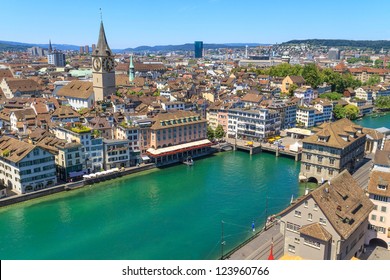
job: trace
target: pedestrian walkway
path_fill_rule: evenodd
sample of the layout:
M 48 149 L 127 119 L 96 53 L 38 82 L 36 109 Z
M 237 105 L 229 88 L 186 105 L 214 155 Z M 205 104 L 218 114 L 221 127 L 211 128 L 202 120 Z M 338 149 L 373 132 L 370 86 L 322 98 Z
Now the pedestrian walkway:
M 231 252 L 232 253 L 227 254 L 226 259 L 231 260 L 267 260 L 271 249 L 272 239 L 274 244 L 273 249 L 273 254 L 275 259 L 279 258 L 283 255 L 284 247 L 284 240 L 283 236 L 280 232 L 280 227 L 279 222 L 266 230 L 261 232 L 248 242 L 244 243 Z

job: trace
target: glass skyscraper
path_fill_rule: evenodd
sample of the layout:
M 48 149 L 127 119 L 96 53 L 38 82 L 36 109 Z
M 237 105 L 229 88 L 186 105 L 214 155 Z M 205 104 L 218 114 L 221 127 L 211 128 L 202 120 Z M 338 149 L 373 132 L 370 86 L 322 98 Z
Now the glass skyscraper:
M 203 54 L 203 41 L 195 41 L 194 45 L 195 47 L 195 58 L 202 58 Z

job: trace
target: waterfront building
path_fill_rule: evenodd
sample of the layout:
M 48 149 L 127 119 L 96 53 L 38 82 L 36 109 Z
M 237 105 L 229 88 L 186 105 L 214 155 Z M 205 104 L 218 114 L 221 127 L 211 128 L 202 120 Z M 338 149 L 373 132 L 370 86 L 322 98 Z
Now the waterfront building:
M 367 134 L 366 135 L 366 139 L 365 152 L 367 154 L 373 153 L 371 154 L 376 154 L 377 150 L 379 152 L 383 148 L 386 137 L 385 135 L 378 131 L 374 129 L 367 128 L 363 128 L 363 133 Z
M 108 45 L 104 29 L 103 22 L 101 22 L 100 27 L 98 42 L 95 49 L 92 54 L 93 78 L 93 85 L 94 101 L 102 101 L 106 97 L 116 92 L 115 75 L 115 64 L 114 55 Z
M 390 251 L 390 168 L 386 172 L 383 167 L 378 170 L 374 169 L 371 173 L 368 187 L 369 199 L 374 203 L 374 208 L 370 214 L 369 221 L 369 229 L 366 240 L 366 244 L 375 241 Z M 390 159 L 389 161 L 390 152 L 381 151 L 381 156 L 383 157 L 376 156 L 377 162 L 381 158 L 380 164 L 384 164 L 390 167 Z
M 340 174 L 318 188 L 298 199 L 290 206 L 277 215 L 281 217 L 280 222 L 280 230 L 284 237 L 284 253 L 288 255 L 299 256 L 304 259 L 321 260 L 349 260 L 353 257 L 358 257 L 363 251 L 365 239 L 368 229 L 368 217 L 374 206 L 360 187 L 347 170 L 343 170 Z
M 296 115 L 296 121 L 301 124 L 305 127 L 311 127 L 316 126 L 322 123 L 331 121 L 333 117 L 332 112 L 333 108 L 333 104 L 329 102 L 321 100 L 321 101 L 312 105 L 307 105 L 298 107 Z
M 206 118 L 209 126 L 214 130 L 217 128 L 218 124 L 218 118 L 219 106 L 212 105 L 207 109 Z
M 356 98 L 363 100 L 365 100 L 367 105 L 372 105 L 373 103 L 373 92 L 370 86 L 363 86 L 356 89 L 355 90 Z
M 207 138 L 206 120 L 202 119 L 199 114 L 187 111 L 178 111 L 170 113 L 160 113 L 152 119 L 153 123 L 150 129 L 150 148 L 147 149 L 147 155 L 153 159 L 156 164 L 164 164 L 166 163 L 185 160 L 187 156 L 197 156 L 206 153 L 211 143 Z
M 270 102 L 268 102 L 267 108 L 279 112 L 281 121 L 281 129 L 283 129 L 292 128 L 296 126 L 297 116 L 297 102 L 293 100 L 272 99 Z
M 103 169 L 108 170 L 113 168 L 130 167 L 130 151 L 129 140 L 109 139 L 103 139 L 103 156 L 104 160 L 103 165 Z
M 53 154 L 55 158 L 56 169 L 57 173 L 57 178 L 65 182 L 72 180 L 81 179 L 84 174 L 83 167 L 85 164 L 85 160 L 82 155 L 83 154 L 82 150 L 83 148 L 82 144 L 77 142 L 73 142 L 69 143 L 62 139 L 52 136 L 48 136 L 40 140 L 36 145 L 42 148 Z
M 302 86 L 294 91 L 294 96 L 300 99 L 300 105 L 309 104 L 316 98 L 317 98 L 316 93 L 310 86 Z
M 0 180 L 1 184 L 14 192 L 21 194 L 31 192 L 53 186 L 57 183 L 56 173 L 56 169 L 53 155 L 41 148 L 32 144 L 21 141 L 7 136 L 0 137 Z
M 91 108 L 96 100 L 94 92 L 94 87 L 92 83 L 87 81 L 74 80 L 59 89 L 56 94 L 59 97 L 65 97 L 68 101 L 69 105 L 73 108 L 77 110 L 84 108 Z
M 70 124 L 63 126 L 60 125 L 53 128 L 52 129 L 57 138 L 66 140 L 69 143 L 76 142 L 82 144 L 81 152 L 82 156 L 82 161 L 85 163 L 83 167 L 84 171 L 88 173 L 99 171 L 103 168 L 103 139 L 99 137 L 92 133 L 92 129 L 86 127 L 81 125 Z
M 318 127 L 315 134 L 303 139 L 303 144 L 301 164 L 300 177 L 306 180 L 320 182 L 328 180 L 336 176 L 345 169 L 352 173 L 357 162 L 363 160 L 366 140 L 366 135 L 363 131 L 362 127 L 347 119 L 342 119 L 332 123 L 325 123 Z
M 267 138 L 275 135 L 279 135 L 281 126 L 280 115 L 278 111 L 260 108 L 258 109 L 249 110 L 237 109 L 232 109 L 228 110 L 228 128 L 227 135 L 229 138 L 244 139 L 259 141 L 262 141 Z
M 286 76 L 282 81 L 281 87 L 281 91 L 284 93 L 288 93 L 291 85 L 295 84 L 298 88 L 305 85 L 305 81 L 303 77 L 301 76 Z
M 194 48 L 195 54 L 195 58 L 202 58 L 203 56 L 203 41 L 195 41 L 194 46 L 195 50 Z

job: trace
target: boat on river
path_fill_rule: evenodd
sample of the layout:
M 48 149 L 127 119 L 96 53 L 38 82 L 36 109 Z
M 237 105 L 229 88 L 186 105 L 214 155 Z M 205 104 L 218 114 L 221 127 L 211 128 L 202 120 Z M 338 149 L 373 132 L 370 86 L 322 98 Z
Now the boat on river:
M 183 163 L 189 166 L 192 166 L 194 164 L 193 160 L 190 156 L 188 157 L 187 158 L 187 159 L 183 161 Z

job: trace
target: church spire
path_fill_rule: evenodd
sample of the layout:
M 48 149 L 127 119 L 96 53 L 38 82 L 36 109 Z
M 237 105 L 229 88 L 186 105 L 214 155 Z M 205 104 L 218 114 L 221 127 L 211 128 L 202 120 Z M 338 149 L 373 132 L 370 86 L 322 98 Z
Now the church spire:
M 129 80 L 131 83 L 134 79 L 134 68 L 133 61 L 133 57 L 131 54 L 130 58 L 129 69 Z
M 103 22 L 102 20 L 101 22 L 98 41 L 95 51 L 94 55 L 106 56 L 110 56 L 112 53 L 108 45 L 104 29 Z

